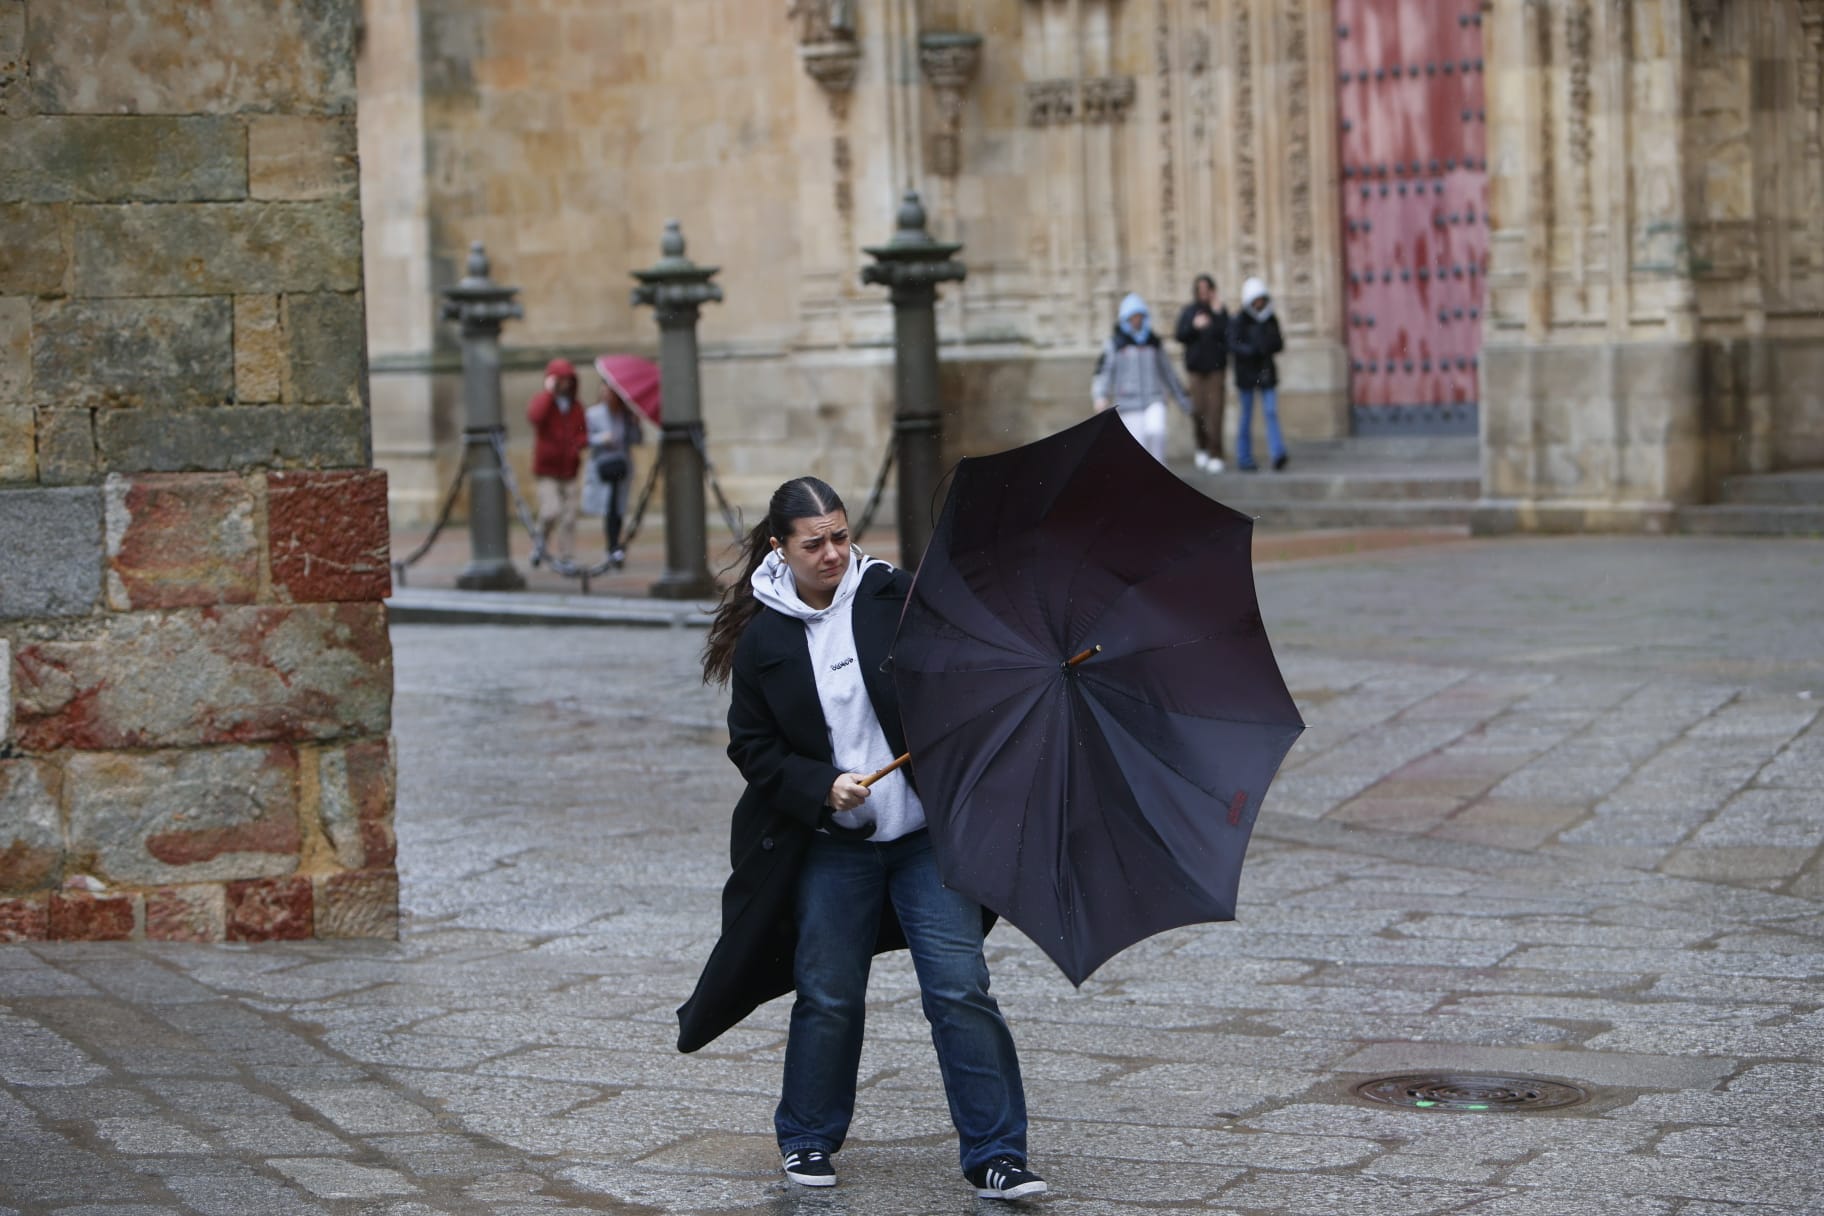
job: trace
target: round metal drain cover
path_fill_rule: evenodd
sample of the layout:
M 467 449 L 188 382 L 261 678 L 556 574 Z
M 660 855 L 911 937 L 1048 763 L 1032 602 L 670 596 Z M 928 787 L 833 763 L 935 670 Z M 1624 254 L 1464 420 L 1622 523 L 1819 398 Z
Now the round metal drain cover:
M 1411 1074 L 1376 1079 L 1356 1086 L 1354 1092 L 1364 1100 L 1408 1108 L 1474 1112 L 1526 1112 L 1566 1107 L 1586 1101 L 1589 1096 L 1582 1088 L 1566 1083 L 1539 1078 L 1478 1074 Z

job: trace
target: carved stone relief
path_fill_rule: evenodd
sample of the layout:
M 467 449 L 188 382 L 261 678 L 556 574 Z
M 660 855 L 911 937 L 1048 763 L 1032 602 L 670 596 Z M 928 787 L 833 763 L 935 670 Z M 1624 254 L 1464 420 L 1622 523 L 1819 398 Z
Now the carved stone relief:
M 855 41 L 854 0 L 787 0 L 787 15 L 796 27 L 798 43 L 802 46 L 837 41 Z
M 967 33 L 927 32 L 919 38 L 919 59 L 921 71 L 933 88 L 940 121 L 932 142 L 932 169 L 940 176 L 953 177 L 960 168 L 960 138 L 964 90 L 973 78 L 980 57 L 981 36 Z
M 1286 103 L 1287 153 L 1285 159 L 1288 180 L 1292 286 L 1297 295 L 1303 296 L 1312 288 L 1314 239 L 1309 91 L 1310 68 L 1306 0 L 1283 0 L 1283 15 L 1286 23 L 1285 64 L 1288 76 Z
M 1174 41 L 1168 4 L 1161 0 L 1156 4 L 1155 53 L 1157 80 L 1160 162 L 1160 191 L 1161 255 L 1164 269 L 1168 278 L 1177 270 L 1177 215 L 1172 93 L 1173 79 L 1171 52 Z
M 1799 0 L 1799 18 L 1805 39 L 1797 74 L 1800 111 L 1803 116 L 1805 148 L 1799 202 L 1809 230 L 1807 244 L 1814 299 L 1824 284 L 1824 0 Z
M 1256 120 L 1254 66 L 1250 4 L 1245 0 L 1236 6 L 1232 34 L 1235 79 L 1234 148 L 1235 193 L 1239 226 L 1236 245 L 1243 274 L 1259 274 L 1258 231 L 1258 177 L 1256 157 Z
M 1688 0 L 1693 25 L 1701 44 L 1706 47 L 1710 47 L 1714 40 L 1723 5 L 1723 0 Z
M 1134 78 L 1130 76 L 1089 78 L 1081 83 L 1082 120 L 1089 123 L 1118 123 L 1124 120 L 1135 99 L 1137 90 Z
M 1593 147 L 1592 101 L 1593 20 L 1588 0 L 1575 0 L 1566 14 L 1566 44 L 1568 61 L 1567 152 L 1575 170 L 1573 187 L 1576 216 L 1580 225 L 1586 228 L 1592 223 L 1593 207 L 1591 172 Z
M 1067 124 L 1075 121 L 1077 92 L 1075 80 L 1054 80 L 1029 81 L 1025 86 L 1026 118 L 1029 126 L 1038 127 Z
M 1056 79 L 1028 82 L 1025 87 L 1026 117 L 1029 126 L 1038 127 L 1069 124 L 1074 121 L 1090 123 L 1117 123 L 1124 120 L 1136 97 L 1136 86 L 1133 76 L 1091 78 L 1084 80 Z

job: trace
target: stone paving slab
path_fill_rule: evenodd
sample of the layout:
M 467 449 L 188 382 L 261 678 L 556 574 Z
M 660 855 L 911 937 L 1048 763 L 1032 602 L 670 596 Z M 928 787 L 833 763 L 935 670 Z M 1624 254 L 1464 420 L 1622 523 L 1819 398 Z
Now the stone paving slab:
M 996 988 L 1020 1041 L 1032 1103 L 1034 1159 L 1055 1189 L 1032 1209 L 1069 1213 L 1474 1213 L 1478 1216 L 1762 1216 L 1824 1210 L 1824 1171 L 1811 1138 L 1824 1115 L 1824 783 L 1824 620 L 1795 609 L 1824 582 L 1824 545 L 1807 542 L 1579 540 L 1454 543 L 1292 562 L 1260 571 L 1263 611 L 1310 729 L 1269 794 L 1250 854 L 1237 922 L 1168 931 L 1124 953 L 1075 990 L 1021 933 L 1002 924 L 989 940 Z M 696 629 L 396 626 L 403 939 L 232 946 L 44 944 L 0 949 L 0 1213 L 516 1216 L 538 1212 L 904 1214 L 989 1211 L 963 1183 L 914 979 L 903 954 L 876 966 L 856 1123 L 833 1194 L 799 1193 L 778 1180 L 769 1131 L 788 1002 L 773 1002 L 702 1053 L 676 1055 L 674 1014 L 714 936 L 735 775 L 722 754 L 724 698 L 695 679 Z M 1368 1106 L 1350 1088 L 1375 1075 L 1425 1069 L 1486 1069 L 1562 1077 L 1592 1088 L 1591 1102 L 1555 1113 L 1477 1116 Z

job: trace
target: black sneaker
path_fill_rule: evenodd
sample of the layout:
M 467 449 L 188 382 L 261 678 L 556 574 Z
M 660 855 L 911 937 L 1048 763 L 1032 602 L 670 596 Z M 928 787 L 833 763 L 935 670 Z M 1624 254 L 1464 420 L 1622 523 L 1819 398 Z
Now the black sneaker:
M 1280 471 L 1284 470 L 1289 462 L 1289 458 L 1287 454 L 1282 454 L 1275 458 L 1273 462 L 1273 467 L 1275 471 Z
M 782 1167 L 787 1178 L 800 1185 L 816 1187 L 835 1186 L 837 1181 L 836 1173 L 827 1153 L 814 1149 L 791 1150 L 782 1154 Z
M 967 1178 L 977 1189 L 978 1197 L 1007 1200 L 1015 1200 L 1042 1193 L 1048 1189 L 1047 1183 L 1026 1168 L 1024 1164 L 1013 1157 L 1002 1156 L 993 1159 L 967 1174 Z

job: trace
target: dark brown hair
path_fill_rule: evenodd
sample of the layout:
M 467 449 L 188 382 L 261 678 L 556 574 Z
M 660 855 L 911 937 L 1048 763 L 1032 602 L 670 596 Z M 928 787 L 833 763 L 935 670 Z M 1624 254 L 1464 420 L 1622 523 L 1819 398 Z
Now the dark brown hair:
M 771 498 L 768 513 L 746 536 L 740 556 L 727 569 L 741 568 L 739 576 L 727 586 L 709 630 L 702 655 L 704 683 L 723 685 L 730 679 L 736 646 L 745 628 L 762 607 L 752 592 L 751 578 L 771 550 L 771 540 L 789 537 L 796 520 L 847 511 L 840 497 L 825 481 L 806 475 L 781 484 Z

